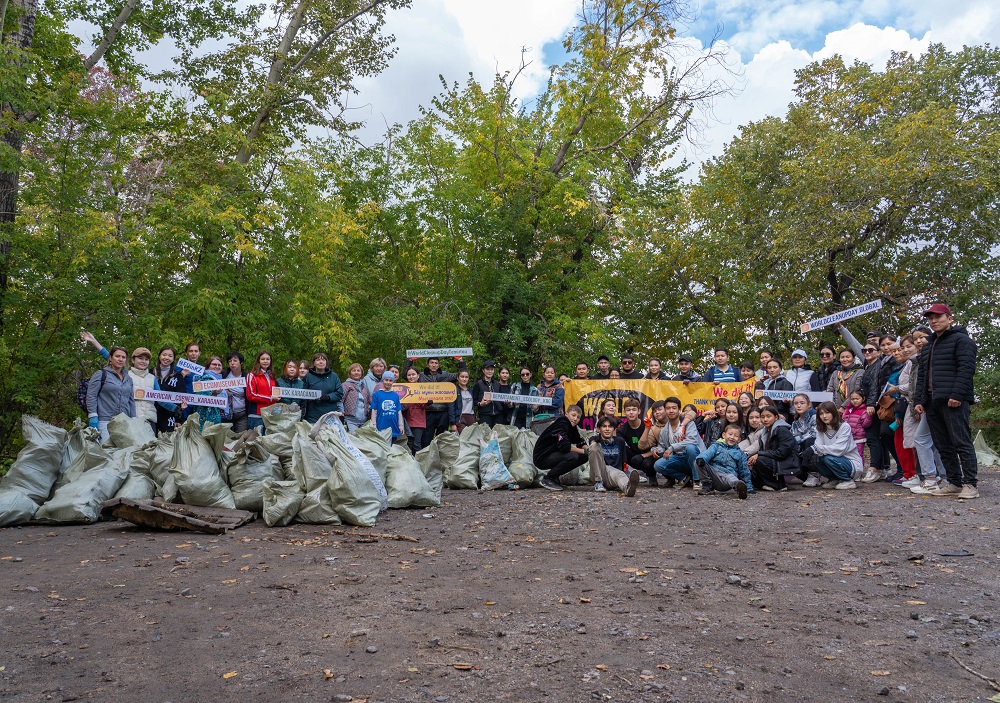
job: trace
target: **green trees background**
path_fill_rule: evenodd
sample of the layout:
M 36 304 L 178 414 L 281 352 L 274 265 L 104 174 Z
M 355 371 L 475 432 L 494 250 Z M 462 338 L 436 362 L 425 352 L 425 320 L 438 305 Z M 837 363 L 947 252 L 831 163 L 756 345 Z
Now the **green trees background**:
M 542 93 L 528 101 L 513 98 L 520 72 L 442 83 L 441 91 L 411 124 L 392 126 L 377 146 L 359 144 L 343 104 L 358 77 L 378 74 L 394 57 L 393 39 L 382 30 L 386 12 L 406 12 L 407 0 L 289 0 L 257 4 L 220 0 L 169 3 L 156 0 L 0 0 L 0 456 L 16 450 L 19 414 L 27 411 L 63 424 L 75 415 L 76 384 L 98 361 L 76 337 L 84 326 L 108 344 L 158 346 L 198 340 L 207 354 L 268 349 L 297 359 L 325 349 L 343 366 L 381 355 L 400 362 L 405 347 L 466 345 L 506 363 L 567 368 L 578 358 L 629 350 L 669 358 L 682 351 L 704 356 L 719 342 L 744 359 L 761 347 L 814 349 L 832 334 L 798 332 L 800 321 L 881 297 L 887 307 L 860 324 L 903 333 L 929 300 L 944 298 L 977 335 L 984 372 L 979 420 L 990 422 L 997 399 L 998 184 L 1000 51 L 988 46 L 892 57 L 885 71 L 832 58 L 799 71 L 794 102 L 785 117 L 748 124 L 694 182 L 683 182 L 677 149 L 697 108 L 729 89 L 711 78 L 718 55 L 684 56 L 673 4 L 659 0 L 587 0 Z M 174 48 L 171 69 L 157 72 L 142 62 L 151 46 Z M 70 30 L 84 21 L 97 30 L 86 42 Z

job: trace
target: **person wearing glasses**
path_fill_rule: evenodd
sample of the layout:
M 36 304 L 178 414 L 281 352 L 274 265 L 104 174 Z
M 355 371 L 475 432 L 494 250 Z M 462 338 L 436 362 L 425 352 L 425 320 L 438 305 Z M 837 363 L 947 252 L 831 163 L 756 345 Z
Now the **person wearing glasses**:
M 879 376 L 881 369 L 881 355 L 876 341 L 867 341 L 862 350 L 863 359 L 862 366 L 863 370 L 860 388 L 864 396 L 868 414 L 872 421 L 866 429 L 866 442 L 869 453 L 869 468 L 861 479 L 863 483 L 870 483 L 886 478 L 888 457 L 883 450 L 880 434 L 881 424 L 876 415 L 877 404 L 882 388 L 879 384 Z
M 511 394 L 533 397 L 539 397 L 539 392 L 531 382 L 532 376 L 531 370 L 522 366 L 519 372 L 520 380 L 511 385 Z M 513 407 L 512 423 L 516 428 L 523 429 L 529 429 L 534 418 L 534 412 L 540 406 L 536 405 L 518 404 Z
M 620 374 L 620 379 L 642 379 L 643 377 L 642 373 L 636 368 L 635 357 L 630 353 L 625 353 L 620 358 L 621 367 Z
M 824 389 L 828 388 L 830 380 L 840 367 L 835 348 L 825 343 L 820 349 L 819 354 L 821 362 L 816 372 L 819 377 L 820 388 Z

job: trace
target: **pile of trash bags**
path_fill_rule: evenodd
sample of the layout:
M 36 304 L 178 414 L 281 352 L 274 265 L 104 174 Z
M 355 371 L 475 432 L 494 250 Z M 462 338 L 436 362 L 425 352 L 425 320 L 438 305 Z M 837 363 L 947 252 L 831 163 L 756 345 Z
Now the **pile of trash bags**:
M 27 415 L 22 418 L 25 446 L 0 482 L 0 526 L 34 523 L 90 523 L 98 521 L 103 503 L 113 498 L 149 499 L 157 496 L 166 501 L 206 507 L 242 509 L 259 513 L 270 527 L 296 523 L 372 526 L 384 509 L 440 506 L 442 488 L 481 490 L 536 487 L 542 474 L 531 464 L 536 434 L 509 426 L 472 425 L 459 434 L 441 434 L 414 457 L 403 445 L 393 444 L 388 431 L 379 432 L 369 423 L 350 435 L 332 413 L 311 424 L 302 420 L 298 405 L 277 404 L 261 411 L 267 434 L 232 432 L 228 424 L 206 424 L 203 430 L 195 413 L 174 431 L 155 437 L 146 421 L 121 415 L 108 424 L 110 439 L 101 447 L 97 431 L 78 420 L 69 432 Z M 590 483 L 586 464 L 562 478 L 566 486 Z

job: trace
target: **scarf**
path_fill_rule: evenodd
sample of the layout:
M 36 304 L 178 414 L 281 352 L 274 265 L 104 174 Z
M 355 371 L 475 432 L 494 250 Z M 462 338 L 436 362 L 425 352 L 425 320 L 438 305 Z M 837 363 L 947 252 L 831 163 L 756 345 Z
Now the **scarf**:
M 849 401 L 847 382 L 857 371 L 857 367 L 852 367 L 852 369 L 845 375 L 843 370 L 838 371 L 838 391 L 841 397 Z

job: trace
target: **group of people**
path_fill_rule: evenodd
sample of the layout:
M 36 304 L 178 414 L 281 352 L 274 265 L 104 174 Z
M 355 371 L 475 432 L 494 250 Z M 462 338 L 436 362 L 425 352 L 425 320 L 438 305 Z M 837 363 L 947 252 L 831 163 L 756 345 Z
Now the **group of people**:
M 560 491 L 559 478 L 588 461 L 597 491 L 612 486 L 631 496 L 640 484 L 696 487 L 701 494 L 733 490 L 741 497 L 758 490 L 785 491 L 792 475 L 808 486 L 848 489 L 860 482 L 889 480 L 916 493 L 978 498 L 976 459 L 969 420 L 977 348 L 965 328 L 955 324 L 950 308 L 938 302 L 923 313 L 927 322 L 900 339 L 871 329 L 863 346 L 843 325 L 836 326 L 847 348 L 820 347 L 820 363 L 813 369 L 804 350 L 794 349 L 788 369 L 771 350 L 761 351 L 759 370 L 750 361 L 734 367 L 725 348 L 714 349 L 714 365 L 699 375 L 689 355 L 678 356 L 676 374 L 668 375 L 660 358 L 649 358 L 646 374 L 639 371 L 633 354 L 623 354 L 616 369 L 607 356 L 599 356 L 594 373 L 586 361 L 577 362 L 572 378 L 546 365 L 537 384 L 529 367 L 519 367 L 516 379 L 509 368 L 485 360 L 475 382 L 461 358 L 456 372 L 444 371 L 439 358 L 428 358 L 422 371 L 409 359 L 401 368 L 376 357 L 365 370 L 358 362 L 350 365 L 343 383 L 322 351 L 308 360 L 287 360 L 278 372 L 268 351 L 259 351 L 249 369 L 241 353 L 210 357 L 202 375 L 177 368 L 174 347 L 160 348 L 154 368 L 150 350 L 139 346 L 130 357 L 123 347 L 105 348 L 88 332 L 81 333 L 109 362 L 89 380 L 85 403 L 90 423 L 105 435 L 108 421 L 121 412 L 148 420 L 155 432 L 169 432 L 193 410 L 185 404 L 134 399 L 134 388 L 194 393 L 194 382 L 245 377 L 245 384 L 201 393 L 226 394 L 226 409 L 197 407 L 202 422 L 231 422 L 235 431 L 262 428 L 261 410 L 281 400 L 281 387 L 318 391 L 320 397 L 302 401 L 304 419 L 312 422 L 335 410 L 351 432 L 369 421 L 415 452 L 427 446 L 436 434 L 461 431 L 473 423 L 507 424 L 539 431 L 533 462 L 546 473 L 541 485 Z M 653 403 L 646 415 L 639 401 L 608 398 L 590 418 L 576 405 L 564 409 L 565 382 L 573 380 L 637 379 L 721 383 L 754 380 L 757 394 L 744 393 L 735 401 L 721 399 L 705 414 L 673 397 Z M 453 402 L 403 403 L 392 385 L 399 383 L 454 383 L 456 391 Z M 493 397 L 502 394 L 550 399 L 544 403 L 506 402 Z M 184 349 L 184 358 L 200 366 L 201 346 L 193 342 Z M 792 400 L 768 397 L 767 391 L 794 392 Z M 830 392 L 832 400 L 816 403 L 809 393 Z M 596 432 L 586 442 L 580 429 Z M 896 459 L 896 474 L 890 474 L 890 459 Z

